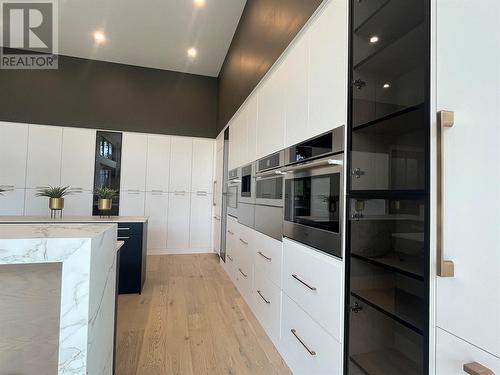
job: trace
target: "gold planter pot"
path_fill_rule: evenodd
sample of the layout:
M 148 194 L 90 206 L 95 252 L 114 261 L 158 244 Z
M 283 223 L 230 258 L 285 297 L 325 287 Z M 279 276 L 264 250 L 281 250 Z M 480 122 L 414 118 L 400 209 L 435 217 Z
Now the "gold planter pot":
M 104 211 L 111 210 L 112 206 L 112 199 L 98 199 L 98 209 L 102 211 Z
M 49 198 L 49 206 L 50 210 L 62 210 L 64 207 L 64 198 Z

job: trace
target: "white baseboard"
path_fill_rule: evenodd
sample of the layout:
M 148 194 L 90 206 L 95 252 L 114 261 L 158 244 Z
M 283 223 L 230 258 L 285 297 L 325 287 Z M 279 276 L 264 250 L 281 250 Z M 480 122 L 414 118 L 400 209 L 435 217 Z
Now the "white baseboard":
M 216 254 L 215 253 L 212 249 L 202 248 L 191 248 L 187 249 L 148 249 L 147 251 L 147 255 L 162 255 L 183 254 L 193 254 L 212 253 Z

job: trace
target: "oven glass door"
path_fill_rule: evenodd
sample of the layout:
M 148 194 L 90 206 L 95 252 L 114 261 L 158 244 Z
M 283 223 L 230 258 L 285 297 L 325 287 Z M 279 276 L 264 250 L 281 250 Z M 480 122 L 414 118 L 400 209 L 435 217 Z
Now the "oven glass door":
M 260 179 L 258 178 L 256 182 L 256 198 L 259 200 L 282 200 L 283 196 L 283 176 L 277 176 L 275 177 L 264 178 Z
M 340 233 L 340 226 L 341 208 L 339 202 L 340 199 L 341 171 L 316 175 L 302 176 L 298 175 L 286 180 L 285 187 L 285 220 L 294 223 L 335 233 Z

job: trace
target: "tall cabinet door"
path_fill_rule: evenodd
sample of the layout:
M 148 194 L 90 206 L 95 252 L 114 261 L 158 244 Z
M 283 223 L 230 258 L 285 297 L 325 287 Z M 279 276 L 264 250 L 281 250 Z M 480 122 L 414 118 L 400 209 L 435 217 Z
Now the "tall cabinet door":
M 15 123 L 0 123 L 0 187 L 13 189 L 14 188 L 24 188 L 25 186 L 28 137 L 28 125 Z
M 61 168 L 61 185 L 65 186 L 70 185 L 73 189 L 89 191 L 93 189 L 95 154 L 95 140 L 96 134 L 95 130 L 72 128 L 63 128 Z
M 170 157 L 171 137 L 158 135 L 148 135 L 147 158 L 146 187 L 146 191 L 151 192 L 168 192 L 170 165 Z
M 189 247 L 190 203 L 190 198 L 191 194 L 187 193 L 178 192 L 169 194 L 168 215 L 167 249 L 177 250 L 186 249 Z
M 213 175 L 214 153 L 214 140 L 195 139 L 193 142 L 192 178 L 191 191 L 195 193 L 203 193 L 207 194 L 213 192 Z
M 444 330 L 500 358 L 500 294 L 498 290 L 500 283 L 500 235 L 500 205 L 498 177 L 500 173 L 500 77 L 498 68 L 500 61 L 500 35 L 497 29 L 500 22 L 500 3 L 496 0 L 484 0 L 480 6 L 475 2 L 466 1 L 438 0 L 437 5 L 437 64 L 436 79 L 437 97 L 436 110 L 454 111 L 454 125 L 442 131 L 442 151 L 444 179 L 443 193 L 444 205 L 443 225 L 444 259 L 454 261 L 454 277 L 437 277 L 437 325 Z M 469 361 L 482 359 L 470 356 L 462 359 Z
M 173 137 L 171 147 L 171 161 L 169 190 L 169 192 L 186 193 L 191 191 L 191 176 L 192 164 L 193 142 L 192 138 Z
M 148 143 L 147 135 L 132 133 L 123 133 L 121 166 L 121 190 L 134 192 L 141 191 L 145 191 L 147 152 Z
M 165 249 L 167 245 L 167 235 L 168 201 L 168 193 L 156 192 L 147 192 L 145 202 L 145 216 L 149 217 L 148 224 L 148 228 L 147 249 Z
M 211 245 L 212 217 L 212 195 L 203 193 L 192 193 L 191 198 L 190 232 L 190 248 L 195 249 L 209 249 Z
M 63 131 L 62 127 L 45 126 L 29 125 L 28 154 L 26 176 L 26 187 L 33 189 L 49 186 L 57 186 L 60 184 L 61 170 L 62 135 Z

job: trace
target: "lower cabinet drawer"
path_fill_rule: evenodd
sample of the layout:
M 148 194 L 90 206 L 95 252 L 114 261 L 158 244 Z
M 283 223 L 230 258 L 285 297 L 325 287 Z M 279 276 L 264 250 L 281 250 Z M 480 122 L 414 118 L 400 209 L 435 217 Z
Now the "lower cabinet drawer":
M 294 375 L 342 375 L 342 345 L 333 338 L 293 301 L 283 293 L 282 296 L 282 313 L 281 338 L 279 347 L 282 355 Z
M 274 284 L 264 273 L 254 270 L 253 290 L 252 292 L 254 312 L 267 334 L 276 346 L 279 346 L 281 315 L 281 289 Z
M 294 241 L 284 239 L 283 246 L 283 276 L 282 287 L 283 291 L 299 305 L 338 341 L 343 341 L 341 336 L 343 319 L 343 263 L 337 259 L 319 252 Z
M 240 293 L 244 298 L 249 305 L 253 304 L 252 303 L 251 298 L 252 284 L 253 274 L 253 270 L 248 263 L 236 262 L 235 267 L 235 275 L 236 281 L 235 283 Z
M 467 374 L 464 371 L 464 365 L 470 364 L 474 362 L 492 371 L 483 373 L 486 374 L 492 374 L 490 373 L 500 374 L 500 359 L 443 330 L 439 328 L 437 330 L 436 363 L 436 375 L 448 375 Z M 477 372 L 480 374 L 484 372 Z
M 266 274 L 267 277 L 275 284 L 281 288 L 282 268 L 282 242 L 267 236 L 259 232 L 255 232 L 255 238 L 254 261 L 255 269 Z

